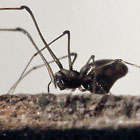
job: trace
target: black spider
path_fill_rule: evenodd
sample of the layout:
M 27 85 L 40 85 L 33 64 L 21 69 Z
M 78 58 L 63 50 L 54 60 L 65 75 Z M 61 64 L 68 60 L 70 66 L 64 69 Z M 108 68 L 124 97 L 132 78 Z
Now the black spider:
M 14 92 L 14 91 L 18 84 L 26 75 L 26 73 L 24 76 L 24 74 L 32 60 L 37 54 L 39 54 L 44 62 L 46 67 L 47 67 L 51 80 L 49 84 L 48 85 L 48 93 L 49 91 L 49 85 L 53 82 L 55 86 L 55 87 L 59 87 L 60 90 L 70 89 L 74 90 L 78 88 L 82 91 L 89 91 L 93 93 L 101 94 L 105 94 L 109 92 L 114 83 L 119 79 L 126 75 L 128 71 L 128 67 L 125 65 L 128 64 L 138 67 L 139 69 L 140 67 L 134 64 L 118 59 L 112 60 L 114 59 L 105 59 L 94 61 L 94 55 L 91 56 L 85 65 L 81 68 L 80 72 L 73 70 L 73 64 L 77 56 L 77 54 L 75 53 L 71 53 L 70 50 L 70 32 L 67 30 L 61 35 L 48 44 L 47 43 L 44 38 L 41 32 L 33 14 L 29 7 L 25 6 L 22 6 L 18 8 L 0 8 L 0 10 L 21 10 L 25 9 L 30 15 L 40 36 L 40 37 L 43 42 L 45 46 L 43 49 L 39 50 L 39 49 L 30 35 L 27 31 L 21 28 L 9 29 L 0 29 L 0 31 L 18 31 L 24 33 L 30 40 L 34 46 L 37 51 L 37 53 L 32 56 L 32 57 L 25 68 L 17 82 L 13 85 L 10 91 Z M 59 60 L 55 55 L 51 49 L 50 46 L 51 44 L 60 38 L 65 35 L 68 35 L 68 55 L 65 57 L 68 57 L 69 66 L 69 70 L 64 69 L 63 66 Z M 57 73 L 54 74 L 50 66 L 50 64 L 45 58 L 42 52 L 46 47 L 52 57 L 54 62 L 56 62 L 56 63 L 60 69 Z M 74 59 L 72 61 L 71 58 L 72 55 L 74 55 Z

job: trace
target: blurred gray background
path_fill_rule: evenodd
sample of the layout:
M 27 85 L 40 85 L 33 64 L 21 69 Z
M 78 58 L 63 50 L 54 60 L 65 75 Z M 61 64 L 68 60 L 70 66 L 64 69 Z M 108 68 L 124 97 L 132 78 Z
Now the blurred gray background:
M 96 59 L 101 59 L 110 58 L 114 59 L 119 58 L 133 63 L 140 64 L 140 1 L 138 0 L 75 0 L 27 0 L 29 1 L 21 0 L 1 0 L 0 7 L 18 7 L 25 4 L 31 8 L 36 18 L 42 32 L 47 42 L 49 42 L 59 35 L 65 30 L 71 30 L 71 51 L 78 53 L 78 57 L 73 68 L 79 71 L 82 66 L 84 65 L 91 55 L 95 55 Z M 0 32 L 0 94 L 5 93 L 18 78 L 30 58 L 36 51 L 26 36 L 20 33 Z M 40 49 L 44 46 L 28 13 L 24 11 L 0 11 L 0 28 L 10 28 L 21 27 L 27 30 L 32 36 Z M 50 80 L 48 73 L 45 67 L 35 71 L 23 80 L 17 88 L 16 93 L 32 93 L 47 92 L 47 85 Z M 114 95 L 140 95 L 140 69 L 129 66 L 129 73 L 123 78 L 116 82 L 111 91 Z M 64 37 L 51 46 L 55 54 L 59 57 L 67 54 L 67 38 Z M 42 61 L 38 55 L 32 63 L 31 67 L 42 63 Z M 47 51 L 43 51 L 47 60 L 52 60 Z M 68 68 L 68 60 L 66 59 L 62 61 L 65 68 Z M 54 89 L 53 85 L 51 85 L 51 92 L 58 93 L 59 89 Z M 57 64 L 53 64 L 52 67 L 55 73 L 58 69 Z M 66 91 L 62 91 L 64 94 Z

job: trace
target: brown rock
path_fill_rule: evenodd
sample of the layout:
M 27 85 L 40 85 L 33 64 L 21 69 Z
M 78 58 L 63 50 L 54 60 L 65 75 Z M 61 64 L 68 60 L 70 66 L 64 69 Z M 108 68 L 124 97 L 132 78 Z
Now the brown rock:
M 3 139 L 29 139 L 33 140 L 36 139 L 40 140 L 51 139 L 65 139 L 70 140 L 79 138 L 82 139 L 110 139 L 114 138 L 120 139 L 124 139 L 138 138 L 140 131 L 140 97 L 136 96 L 120 96 L 106 95 L 84 94 L 75 95 L 63 94 L 56 95 L 52 94 L 42 94 L 34 95 L 26 94 L 10 95 L 6 94 L 0 96 L 0 140 Z

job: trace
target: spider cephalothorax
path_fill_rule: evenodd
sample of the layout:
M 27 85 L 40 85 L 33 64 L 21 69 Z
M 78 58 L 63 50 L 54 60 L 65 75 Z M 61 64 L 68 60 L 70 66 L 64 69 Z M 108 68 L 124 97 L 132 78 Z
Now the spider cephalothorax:
M 58 72 L 54 75 L 55 79 L 55 81 L 57 85 L 60 89 L 60 90 L 69 89 L 73 89 L 78 88 L 81 84 L 81 82 L 79 78 L 80 74 L 79 72 L 72 70 L 73 71 L 69 70 L 62 69 L 62 70 Z

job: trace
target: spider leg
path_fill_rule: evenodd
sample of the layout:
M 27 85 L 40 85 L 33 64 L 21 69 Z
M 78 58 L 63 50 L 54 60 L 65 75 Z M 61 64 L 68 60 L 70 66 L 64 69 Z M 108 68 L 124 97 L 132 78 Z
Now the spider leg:
M 13 28 L 6 29 L 2 28 L 4 29 L 0 29 L 0 31 L 6 31 L 10 32 L 8 31 L 15 32 L 20 32 L 25 34 L 29 39 L 37 51 L 39 51 L 39 49 L 34 41 L 29 33 L 25 30 L 21 28 L 17 28 L 11 29 Z M 45 65 L 47 68 L 49 72 L 50 78 L 51 76 L 51 81 L 54 81 L 54 75 L 52 70 L 48 62 L 45 58 L 43 54 L 40 52 L 39 54 L 43 61 L 44 61 Z M 28 63 L 26 67 L 28 67 L 31 62 L 33 58 L 31 58 L 31 59 Z M 13 91 L 11 91 L 12 89 L 10 89 L 8 93 L 12 92 L 12 94 L 15 89 L 13 88 Z M 25 68 L 23 72 L 24 74 L 24 71 L 28 68 Z
M 0 8 L 0 10 L 12 10 L 16 11 L 17 10 L 21 10 L 25 9 L 29 14 L 30 15 L 33 22 L 40 37 L 42 41 L 48 50 L 50 54 L 60 69 L 63 69 L 63 67 L 59 60 L 58 59 L 50 48 L 43 36 L 41 32 L 37 22 L 33 14 L 33 13 L 30 8 L 24 5 L 23 6 L 16 8 L 18 7 L 14 8 Z M 51 75 L 51 80 L 54 81 L 54 78 L 53 80 Z M 44 63 L 46 63 L 45 60 Z M 50 71 L 49 68 L 48 71 Z M 39 51 L 38 49 L 37 52 Z M 44 60 L 43 57 L 42 59 Z
M 96 56 L 92 55 L 91 56 L 87 62 L 85 66 L 87 66 L 90 62 L 92 60 L 94 71 L 93 85 L 93 93 L 95 93 L 96 89 L 96 70 L 95 61 L 95 57 Z M 90 73 L 90 72 L 89 71 L 89 73 Z

